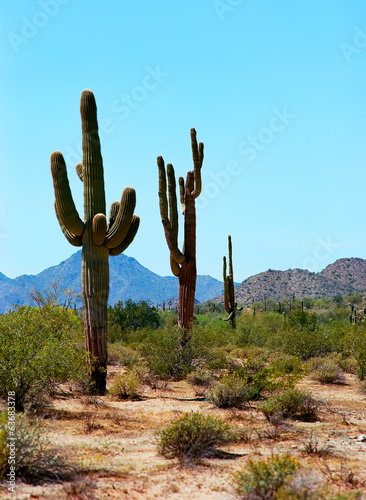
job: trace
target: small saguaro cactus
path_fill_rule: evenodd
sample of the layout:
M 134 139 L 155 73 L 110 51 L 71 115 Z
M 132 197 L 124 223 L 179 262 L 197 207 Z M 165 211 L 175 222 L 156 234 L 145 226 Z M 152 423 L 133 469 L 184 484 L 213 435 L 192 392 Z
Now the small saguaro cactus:
M 76 171 L 84 186 L 84 222 L 79 216 L 73 200 L 69 184 L 65 162 L 62 154 L 58 150 L 51 154 L 51 167 L 55 196 L 55 208 L 57 219 L 66 238 L 73 246 L 82 246 L 82 268 L 81 277 L 85 342 L 86 351 L 91 354 L 90 378 L 92 392 L 104 395 L 106 388 L 107 332 L 107 305 L 109 290 L 109 255 L 117 255 L 123 252 L 133 240 L 139 225 L 139 217 L 133 214 L 136 201 L 135 190 L 130 187 L 125 188 L 120 202 L 112 202 L 108 223 L 106 217 L 103 164 L 98 133 L 97 110 L 94 95 L 90 90 L 83 90 L 81 97 L 80 112 L 81 110 L 83 161 L 76 166 Z
M 184 242 L 182 252 L 178 247 L 178 216 L 175 174 L 172 164 L 167 164 L 166 172 L 163 158 L 160 155 L 157 159 L 159 174 L 159 201 L 161 217 L 167 243 L 170 253 L 170 264 L 172 272 L 179 280 L 178 321 L 178 326 L 184 329 L 185 334 L 182 340 L 183 345 L 189 338 L 187 334 L 192 325 L 194 314 L 194 304 L 197 274 L 196 265 L 196 216 L 195 201 L 201 192 L 201 171 L 204 147 L 203 142 L 197 145 L 196 132 L 193 127 L 190 132 L 194 170 L 187 173 L 186 182 L 180 176 L 179 184 L 181 211 L 184 216 Z M 168 185 L 168 198 L 167 195 L 167 183 Z
M 235 298 L 234 283 L 233 275 L 232 252 L 232 246 L 231 237 L 229 234 L 228 239 L 229 265 L 229 273 L 227 276 L 227 267 L 226 256 L 223 257 L 223 269 L 224 291 L 224 305 L 226 312 L 230 315 L 223 321 L 230 321 L 232 328 L 235 328 L 236 324 L 235 322 L 236 312 L 243 310 L 237 306 L 237 302 L 235 302 Z M 255 307 L 254 309 L 254 315 L 255 313 Z

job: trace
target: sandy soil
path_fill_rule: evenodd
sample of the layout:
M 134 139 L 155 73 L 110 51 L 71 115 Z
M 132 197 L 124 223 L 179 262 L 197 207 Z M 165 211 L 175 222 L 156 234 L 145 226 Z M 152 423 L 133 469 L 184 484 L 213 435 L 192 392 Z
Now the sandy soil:
M 233 485 L 233 475 L 244 468 L 247 460 L 264 458 L 272 454 L 289 452 L 299 460 L 310 482 L 327 484 L 334 491 L 366 490 L 366 441 L 359 441 L 360 434 L 366 434 L 366 397 L 359 392 L 359 382 L 355 376 L 347 375 L 347 385 L 322 385 L 306 378 L 298 385 L 310 390 L 313 396 L 324 401 L 318 421 L 309 423 L 289 421 L 277 428 L 270 426 L 262 414 L 255 409 L 255 403 L 245 410 L 221 410 L 196 395 L 194 388 L 185 381 L 171 382 L 158 391 L 144 385 L 142 399 L 138 401 L 112 401 L 106 397 L 91 398 L 71 394 L 54 400 L 52 409 L 44 420 L 44 429 L 53 445 L 59 448 L 60 452 L 72 462 L 81 466 L 85 473 L 68 482 L 33 485 L 18 482 L 15 494 L 8 494 L 5 488 L 0 497 L 19 500 L 38 499 L 196 499 L 230 500 L 238 498 Z M 184 413 L 198 410 L 205 414 L 219 416 L 236 428 L 243 429 L 243 439 L 238 443 L 223 449 L 233 454 L 230 458 L 210 458 L 189 467 L 181 467 L 177 461 L 166 459 L 158 454 L 156 444 L 156 432 Z M 332 454 L 322 457 L 304 453 L 304 446 L 309 440 L 310 432 L 318 442 L 318 447 L 327 448 Z M 121 369 L 109 366 L 109 383 Z

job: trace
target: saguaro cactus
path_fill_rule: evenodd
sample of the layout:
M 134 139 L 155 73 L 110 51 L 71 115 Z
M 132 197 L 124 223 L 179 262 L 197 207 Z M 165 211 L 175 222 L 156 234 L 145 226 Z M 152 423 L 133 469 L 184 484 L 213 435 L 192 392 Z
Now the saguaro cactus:
M 51 167 L 55 196 L 55 208 L 57 219 L 66 238 L 73 246 L 82 246 L 82 270 L 81 274 L 84 328 L 86 351 L 90 353 L 92 359 L 90 372 L 91 388 L 96 394 L 104 394 L 106 389 L 107 331 L 107 305 L 109 290 L 109 255 L 117 255 L 124 251 L 133 240 L 139 225 L 139 217 L 133 214 L 136 200 L 134 188 L 129 187 L 125 188 L 120 202 L 114 202 L 111 207 L 108 224 L 106 217 L 103 164 L 98 133 L 97 110 L 94 95 L 90 90 L 83 90 L 81 97 L 80 112 L 81 110 L 83 161 L 75 167 L 84 187 L 84 222 L 79 216 L 73 200 L 69 184 L 65 162 L 62 155 L 58 150 L 51 154 Z
M 235 298 L 234 283 L 233 275 L 232 252 L 232 246 L 231 237 L 229 234 L 228 239 L 229 265 L 229 273 L 227 276 L 227 265 L 225 255 L 223 258 L 223 269 L 224 291 L 224 305 L 226 312 L 230 315 L 224 321 L 229 321 L 233 329 L 236 325 L 235 320 L 236 315 L 236 311 L 241 311 L 242 309 L 237 306 L 237 302 L 235 302 Z
M 194 315 L 194 303 L 197 273 L 196 266 L 196 217 L 195 200 L 201 192 L 201 169 L 203 161 L 203 155 L 204 146 L 202 142 L 197 146 L 196 131 L 192 128 L 190 132 L 194 170 L 187 173 L 186 182 L 180 176 L 179 183 L 181 210 L 184 217 L 184 242 L 182 252 L 178 247 L 178 217 L 175 174 L 172 164 L 168 164 L 165 172 L 164 160 L 160 155 L 157 159 L 159 174 L 159 200 L 161 217 L 167 243 L 170 253 L 170 262 L 172 273 L 179 278 L 178 325 L 185 330 L 183 344 L 189 339 L 187 333 L 191 327 Z M 167 196 L 167 183 L 168 185 L 168 199 Z

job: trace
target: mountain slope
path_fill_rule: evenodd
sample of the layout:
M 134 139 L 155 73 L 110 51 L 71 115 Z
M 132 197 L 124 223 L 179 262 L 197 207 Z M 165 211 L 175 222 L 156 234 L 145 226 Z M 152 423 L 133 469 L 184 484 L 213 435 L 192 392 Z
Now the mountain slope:
M 236 300 L 240 303 L 245 305 L 271 297 L 277 301 L 282 297 L 313 298 L 319 298 L 323 297 L 330 298 L 338 294 L 344 296 L 359 292 L 366 292 L 366 260 L 355 258 L 338 259 L 335 263 L 331 264 L 319 273 L 312 273 L 306 270 L 296 269 L 284 271 L 269 270 L 246 279 L 239 285 L 235 288 Z M 222 295 L 214 300 L 218 302 L 223 300 Z
M 110 288 L 109 303 L 113 304 L 120 300 L 124 301 L 130 298 L 135 301 L 142 300 L 151 301 L 154 305 L 168 299 L 178 297 L 178 280 L 175 276 L 167 277 L 162 277 L 152 272 L 140 264 L 133 258 L 122 254 L 110 259 Z M 71 289 L 75 292 L 81 292 L 81 251 L 78 251 L 68 259 L 55 266 L 48 268 L 36 275 L 23 275 L 13 279 L 8 278 L 0 273 L 0 313 L 6 312 L 14 304 L 24 305 L 30 303 L 32 291 L 36 290 L 42 293 L 45 289 L 49 289 L 52 282 L 58 282 L 60 289 Z M 197 276 L 197 282 L 196 299 L 200 302 L 207 300 L 223 292 L 223 283 L 209 276 Z

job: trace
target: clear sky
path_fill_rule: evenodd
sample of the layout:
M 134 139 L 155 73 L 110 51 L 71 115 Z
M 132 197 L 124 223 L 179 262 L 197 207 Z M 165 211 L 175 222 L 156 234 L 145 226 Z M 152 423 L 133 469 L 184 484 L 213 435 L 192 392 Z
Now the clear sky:
M 271 269 L 305 268 L 317 272 L 340 257 L 366 257 L 366 63 L 366 5 L 364 0 L 123 0 L 22 0 L 0 3 L 1 42 L 0 47 L 0 161 L 2 176 L 0 187 L 0 271 L 11 278 L 24 274 L 35 274 L 68 258 L 77 249 L 69 244 L 61 232 L 53 210 L 54 197 L 49 159 L 53 149 L 64 153 L 75 204 L 83 217 L 82 185 L 74 168 L 80 157 L 81 131 L 79 105 L 82 90 L 89 87 L 96 97 L 104 163 L 107 206 L 119 199 L 125 186 L 134 186 L 137 194 L 136 212 L 141 218 L 139 233 L 125 253 L 159 275 L 170 275 L 169 257 L 159 213 L 157 155 L 174 164 L 177 177 L 192 169 L 189 128 L 196 127 L 198 140 L 205 143 L 205 157 L 202 169 L 203 192 L 197 201 L 197 272 L 222 279 L 222 258 L 227 252 L 227 234 L 232 235 L 235 280 L 239 282 L 256 273 Z M 182 241 L 183 219 L 180 215 L 180 237 Z

